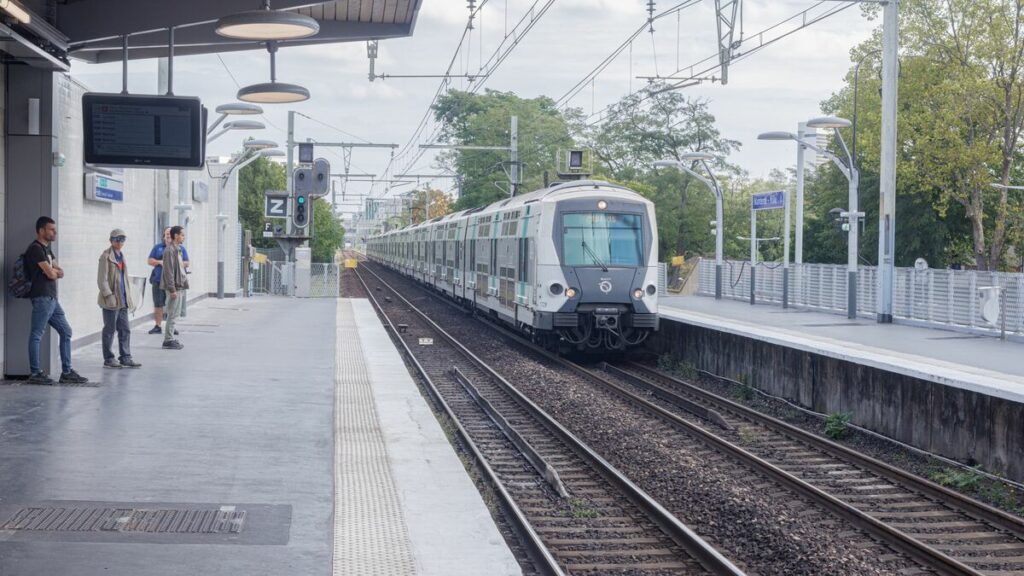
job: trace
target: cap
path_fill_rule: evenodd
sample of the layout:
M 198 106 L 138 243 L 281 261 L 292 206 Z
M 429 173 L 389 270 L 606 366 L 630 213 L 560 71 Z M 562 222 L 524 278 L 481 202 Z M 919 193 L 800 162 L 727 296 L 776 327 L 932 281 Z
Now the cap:
M 114 238 L 120 236 L 126 236 L 126 233 L 121 229 L 115 229 L 110 232 L 109 238 Z

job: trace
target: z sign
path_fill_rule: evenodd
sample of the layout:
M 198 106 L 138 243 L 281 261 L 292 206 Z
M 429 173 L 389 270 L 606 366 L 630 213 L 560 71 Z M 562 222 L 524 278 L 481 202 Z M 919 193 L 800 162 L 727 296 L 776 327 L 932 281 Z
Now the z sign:
M 265 200 L 265 217 L 270 218 L 287 218 L 288 214 L 288 198 L 287 194 L 272 194 L 268 191 Z

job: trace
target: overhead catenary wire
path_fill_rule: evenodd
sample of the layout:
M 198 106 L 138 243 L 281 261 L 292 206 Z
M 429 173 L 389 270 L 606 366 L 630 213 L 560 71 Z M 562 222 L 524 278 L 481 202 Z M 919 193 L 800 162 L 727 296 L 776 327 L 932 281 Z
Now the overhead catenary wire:
M 512 53 L 557 0 L 535 0 L 531 6 L 509 31 L 506 27 L 506 33 L 495 50 L 484 63 L 473 84 L 468 90 L 472 94 L 477 93 L 491 76 Z M 435 143 L 440 133 L 441 125 L 437 126 L 427 138 L 420 139 L 426 129 L 434 106 L 451 82 L 447 77 L 440 84 L 419 125 L 411 138 L 389 162 L 385 169 L 384 174 L 391 174 L 397 161 L 405 160 L 401 171 L 407 171 L 409 166 L 418 162 L 426 150 L 413 148 L 415 143 L 420 142 Z M 462 43 L 461 41 L 453 58 L 452 63 L 458 60 Z M 485 1 L 473 11 L 474 16 L 484 7 Z M 470 30 L 468 22 L 463 34 L 464 38 Z M 446 74 L 450 74 L 451 66 Z
M 778 22 L 750 36 L 758 39 L 758 44 L 733 58 L 732 63 L 740 62 L 773 44 L 796 33 L 848 9 L 858 4 L 854 3 L 834 4 L 825 0 L 821 0 L 812 6 Z M 672 74 L 665 77 L 651 78 L 656 80 L 669 81 L 668 85 L 654 91 L 647 87 L 630 92 L 627 96 L 641 95 L 636 103 L 641 104 L 649 100 L 655 95 L 663 91 L 683 88 L 711 79 L 708 75 L 721 68 L 718 52 L 689 65 L 679 68 Z M 585 120 L 587 127 L 599 124 L 607 119 L 607 115 L 616 104 L 612 103 L 597 112 L 590 115 Z M 776 36 L 765 37 L 778 29 L 796 20 L 801 20 L 797 26 Z M 809 16 L 822 5 L 831 5 L 832 7 L 820 14 Z M 678 75 L 684 72 L 688 73 L 684 78 Z M 703 65 L 708 65 L 704 68 L 698 68 Z

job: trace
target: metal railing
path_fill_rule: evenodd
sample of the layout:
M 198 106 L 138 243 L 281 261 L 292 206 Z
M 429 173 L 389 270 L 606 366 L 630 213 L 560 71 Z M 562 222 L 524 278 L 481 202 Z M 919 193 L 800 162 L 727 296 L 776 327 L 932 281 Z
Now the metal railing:
M 287 296 L 292 292 L 291 281 L 295 266 L 286 262 L 273 261 L 258 265 L 252 266 L 250 289 L 253 295 L 274 295 Z M 340 297 L 340 279 L 341 269 L 339 264 L 317 263 L 312 263 L 310 271 L 310 288 L 309 297 L 318 298 L 335 298 Z
M 1010 334 L 1024 334 L 1024 274 L 965 270 L 897 268 L 894 295 L 894 317 L 907 322 L 988 334 L 1003 332 Z M 789 271 L 790 293 L 790 306 L 832 313 L 846 313 L 848 276 L 845 265 L 813 264 L 792 264 Z M 782 265 L 759 263 L 755 274 L 754 299 L 757 303 L 782 304 L 783 272 Z M 750 301 L 750 262 L 727 260 L 724 269 L 723 298 Z M 877 299 L 877 267 L 861 266 L 858 270 L 857 291 L 860 317 L 874 318 Z M 714 260 L 701 259 L 698 266 L 699 282 L 698 295 L 714 296 Z

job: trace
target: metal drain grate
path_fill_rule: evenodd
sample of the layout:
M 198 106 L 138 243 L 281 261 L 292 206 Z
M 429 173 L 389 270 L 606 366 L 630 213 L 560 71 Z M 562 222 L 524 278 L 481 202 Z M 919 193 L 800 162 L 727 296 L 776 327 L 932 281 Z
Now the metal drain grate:
M 173 534 L 239 534 L 243 530 L 246 514 L 245 510 L 238 510 L 233 506 L 225 506 L 215 509 L 129 508 L 101 507 L 28 507 L 19 509 L 0 529 L 20 531 L 102 532 Z

